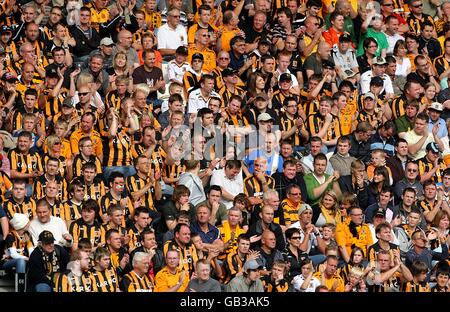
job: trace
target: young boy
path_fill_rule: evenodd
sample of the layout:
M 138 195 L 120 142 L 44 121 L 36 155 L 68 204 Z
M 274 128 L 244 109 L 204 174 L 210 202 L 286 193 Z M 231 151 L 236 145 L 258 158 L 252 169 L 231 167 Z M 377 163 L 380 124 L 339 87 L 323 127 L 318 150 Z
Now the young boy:
M 449 270 L 444 268 L 441 268 L 437 270 L 436 275 L 436 284 L 435 286 L 431 288 L 431 292 L 450 292 L 450 288 L 449 283 L 450 272 Z
M 390 180 L 389 182 L 391 186 L 393 182 L 392 175 L 392 173 L 389 167 L 387 167 L 386 166 L 386 154 L 384 150 L 378 149 L 371 151 L 371 163 L 367 166 L 367 170 L 368 180 L 371 181 L 373 180 L 375 167 L 386 167 L 389 174 L 389 178 Z
M 181 46 L 176 49 L 175 55 L 175 59 L 171 60 L 168 65 L 168 78 L 171 83 L 175 82 L 183 85 L 183 77 L 186 72 L 190 69 L 190 65 L 187 61 L 188 52 L 187 47 Z
M 413 281 L 407 282 L 408 283 L 404 284 L 404 288 L 403 291 L 406 292 L 430 292 L 430 287 L 426 280 L 427 278 L 427 273 L 428 269 L 427 264 L 419 260 L 417 260 L 412 263 L 411 269 L 410 269 L 413 276 Z
M 285 277 L 288 270 L 287 265 L 284 261 L 276 260 L 274 263 L 270 274 L 265 276 L 261 277 L 261 280 L 263 284 L 265 292 L 287 292 L 289 289 L 289 284 Z

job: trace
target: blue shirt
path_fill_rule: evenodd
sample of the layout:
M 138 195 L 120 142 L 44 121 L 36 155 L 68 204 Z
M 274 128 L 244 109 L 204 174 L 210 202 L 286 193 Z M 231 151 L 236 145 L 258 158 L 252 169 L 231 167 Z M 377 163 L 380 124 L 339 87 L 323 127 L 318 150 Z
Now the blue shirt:
M 280 172 L 280 174 L 283 170 L 283 158 L 278 153 L 274 153 L 270 156 L 268 157 L 264 151 L 260 149 L 259 149 L 252 152 L 248 155 L 245 157 L 244 162 L 248 169 L 251 174 L 253 174 L 254 170 L 254 163 L 255 159 L 261 156 L 267 160 L 267 166 L 266 173 L 267 175 L 271 175 L 275 173 L 276 172 Z M 272 165 L 275 159 L 275 157 L 278 157 L 278 162 L 276 171 L 272 171 Z
M 190 225 L 191 232 L 199 234 L 201 238 L 203 243 L 212 244 L 215 240 L 219 238 L 220 234 L 219 229 L 216 227 L 208 223 L 208 232 L 205 233 L 200 227 L 199 223 L 197 221 L 195 222 Z
M 432 130 L 435 124 L 437 124 L 439 125 L 439 129 L 437 135 L 440 138 L 447 137 L 448 135 L 448 131 L 445 120 L 441 118 L 439 118 L 437 122 L 433 123 L 430 118 L 430 121 L 429 119 L 428 129 L 431 134 L 432 132 Z

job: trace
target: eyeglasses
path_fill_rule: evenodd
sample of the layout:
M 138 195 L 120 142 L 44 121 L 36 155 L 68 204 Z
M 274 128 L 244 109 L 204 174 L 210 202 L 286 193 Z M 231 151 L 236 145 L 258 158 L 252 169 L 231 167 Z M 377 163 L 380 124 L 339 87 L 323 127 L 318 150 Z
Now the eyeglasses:
M 180 15 L 170 15 L 171 17 L 176 18 L 180 18 Z
M 294 236 L 296 237 L 291 237 L 291 240 L 300 240 L 300 236 Z
M 393 6 L 393 3 L 387 3 L 385 4 L 381 4 L 384 6 L 388 6 L 389 7 Z
M 301 193 L 297 192 L 299 193 L 290 193 L 290 195 L 297 196 L 301 195 Z
M 409 169 L 406 171 L 410 172 L 414 172 L 412 173 L 419 171 L 416 169 Z
M 417 8 L 422 7 L 423 7 L 423 6 L 422 2 L 421 4 L 418 4 L 411 7 Z
M 205 37 L 209 37 L 209 34 L 203 34 L 200 36 Z
M 217 59 L 222 60 L 231 60 L 228 58 L 224 57 L 220 57 Z
M 81 93 L 79 91 L 78 95 L 81 96 L 85 96 L 89 94 L 89 92 L 85 92 Z

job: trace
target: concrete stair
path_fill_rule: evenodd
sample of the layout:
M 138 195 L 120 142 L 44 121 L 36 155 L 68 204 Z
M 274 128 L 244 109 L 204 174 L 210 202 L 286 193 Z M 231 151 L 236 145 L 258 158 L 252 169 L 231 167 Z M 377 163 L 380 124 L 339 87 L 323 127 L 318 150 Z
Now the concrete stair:
M 15 278 L 14 274 L 8 273 L 3 270 L 0 270 L 0 292 L 14 292 L 15 290 Z

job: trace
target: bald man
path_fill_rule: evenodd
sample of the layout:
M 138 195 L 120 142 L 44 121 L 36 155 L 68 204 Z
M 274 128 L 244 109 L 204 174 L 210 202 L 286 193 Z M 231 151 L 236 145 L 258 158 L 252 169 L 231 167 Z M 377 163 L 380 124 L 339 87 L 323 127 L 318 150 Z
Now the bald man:
M 247 232 L 247 236 L 251 238 L 251 248 L 254 249 L 260 247 L 264 244 L 271 246 L 273 246 L 267 243 L 267 239 L 263 244 L 263 235 L 264 231 L 268 230 L 274 234 L 276 239 L 274 248 L 275 248 L 279 251 L 283 251 L 285 248 L 285 241 L 282 229 L 279 224 L 274 223 L 274 207 L 270 205 L 266 204 L 262 207 L 260 214 L 260 219 L 252 224 Z
M 283 256 L 281 252 L 275 248 L 276 246 L 276 237 L 274 233 L 267 229 L 262 233 L 261 240 L 261 246 L 254 249 L 259 252 L 259 257 L 255 260 L 262 266 L 263 266 L 265 271 L 270 271 L 272 268 L 274 262 L 278 260 L 284 261 Z
M 130 31 L 126 30 L 122 30 L 118 33 L 117 38 L 117 42 L 116 44 L 113 48 L 113 59 L 117 52 L 120 51 L 126 53 L 127 57 L 127 64 L 128 68 L 132 68 L 133 69 L 139 66 L 140 66 L 139 61 L 138 55 L 136 51 L 132 46 L 132 34 Z
M 322 74 L 322 66 L 323 62 L 328 61 L 332 63 L 334 68 L 333 61 L 331 57 L 331 47 L 328 43 L 324 41 L 320 41 L 317 48 L 317 51 L 309 56 L 305 59 L 304 68 L 306 69 L 306 73 L 308 78 L 315 74 Z

